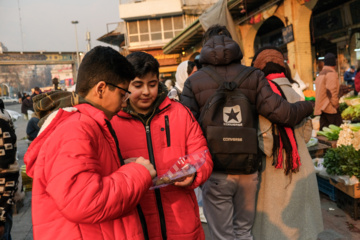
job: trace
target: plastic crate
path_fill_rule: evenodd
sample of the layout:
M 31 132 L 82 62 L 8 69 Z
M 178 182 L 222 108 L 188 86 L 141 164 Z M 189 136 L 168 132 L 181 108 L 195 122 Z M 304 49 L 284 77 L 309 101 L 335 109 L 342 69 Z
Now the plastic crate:
M 340 190 L 336 189 L 337 202 L 336 203 L 338 207 L 348 214 L 355 220 L 356 220 L 359 218 L 360 214 L 359 212 L 360 208 L 360 198 L 354 198 L 348 195 Z
M 319 191 L 329 196 L 329 198 L 333 201 L 337 201 L 337 199 L 336 188 L 332 185 L 330 184 L 329 179 L 326 179 L 321 177 L 317 175 L 316 174 L 318 185 Z

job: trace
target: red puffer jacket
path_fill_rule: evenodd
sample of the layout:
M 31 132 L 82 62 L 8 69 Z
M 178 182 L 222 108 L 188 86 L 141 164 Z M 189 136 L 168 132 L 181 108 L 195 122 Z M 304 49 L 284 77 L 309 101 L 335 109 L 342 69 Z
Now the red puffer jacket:
M 88 104 L 80 104 L 68 111 L 61 109 L 48 118 L 44 124 L 42 131 L 29 147 L 24 159 L 27 169 L 27 174 L 33 178 L 32 209 L 34 239 L 40 240 L 71 239 L 133 240 L 144 239 L 142 227 L 136 207 L 140 199 L 151 185 L 151 176 L 146 168 L 135 163 L 120 167 L 115 140 L 111 132 L 111 126 L 104 113 Z
M 358 92 L 360 92 L 360 71 L 358 71 L 355 76 L 354 84 L 355 86 L 355 90 Z
M 185 106 L 166 97 L 149 120 L 144 123 L 140 119 L 125 112 L 121 112 L 111 120 L 114 129 L 118 136 L 120 149 L 123 159 L 142 156 L 150 160 L 155 165 L 158 176 L 166 173 L 179 157 L 208 149 L 206 141 L 199 125 L 191 113 Z M 184 188 L 171 185 L 155 190 L 149 190 L 140 202 L 146 221 L 150 239 L 197 240 L 205 239 L 204 234 L 199 217 L 199 212 L 196 198 L 193 189 L 204 183 L 212 173 L 213 163 L 209 152 L 206 156 L 206 161 L 202 167 L 198 169 L 193 184 Z

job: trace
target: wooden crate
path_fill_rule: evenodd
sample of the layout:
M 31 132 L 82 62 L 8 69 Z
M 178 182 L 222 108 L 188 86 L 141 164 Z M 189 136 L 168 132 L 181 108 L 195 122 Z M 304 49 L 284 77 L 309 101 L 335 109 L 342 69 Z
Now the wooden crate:
M 329 140 L 324 136 L 316 136 L 316 137 L 320 143 L 321 143 L 331 146 L 332 148 L 336 148 L 337 143 L 336 139 L 335 141 L 331 141 Z
M 345 184 L 340 182 L 336 182 L 336 181 L 330 178 L 329 180 L 330 184 L 334 186 L 341 191 L 345 193 L 349 196 L 356 199 L 356 198 L 360 198 L 360 183 L 359 183 L 352 185 L 345 185 Z

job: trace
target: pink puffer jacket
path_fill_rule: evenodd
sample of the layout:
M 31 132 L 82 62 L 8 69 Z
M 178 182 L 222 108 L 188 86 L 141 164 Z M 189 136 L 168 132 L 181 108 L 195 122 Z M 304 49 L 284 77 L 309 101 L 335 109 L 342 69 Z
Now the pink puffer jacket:
M 32 205 L 34 240 L 76 239 L 127 240 L 144 239 L 144 234 L 136 207 L 140 200 L 151 185 L 151 176 L 144 166 L 134 163 L 121 167 L 114 138 L 111 133 L 111 126 L 103 112 L 87 104 L 80 104 L 68 111 L 61 109 L 55 114 L 47 119 L 40 134 L 31 144 L 24 158 L 27 169 L 27 174 L 33 178 Z

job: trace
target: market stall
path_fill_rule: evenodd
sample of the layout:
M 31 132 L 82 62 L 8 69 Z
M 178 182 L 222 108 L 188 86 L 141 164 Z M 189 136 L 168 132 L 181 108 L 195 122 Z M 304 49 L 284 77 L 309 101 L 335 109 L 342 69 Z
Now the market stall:
M 339 126 L 331 125 L 319 130 L 319 117 L 313 117 L 313 139 L 313 143 L 308 143 L 308 148 L 311 155 L 317 172 L 317 176 L 319 191 L 329 196 L 334 201 L 336 201 L 338 207 L 342 209 L 356 220 L 360 217 L 360 185 L 359 181 L 360 177 L 360 96 L 351 96 L 347 95 L 340 98 L 340 110 L 343 121 L 343 124 Z M 304 92 L 305 100 L 315 100 L 311 91 Z

